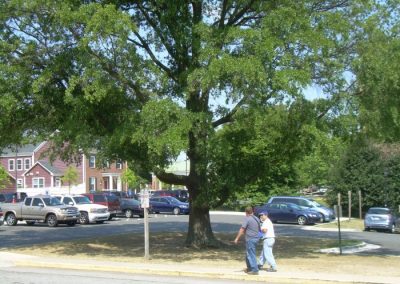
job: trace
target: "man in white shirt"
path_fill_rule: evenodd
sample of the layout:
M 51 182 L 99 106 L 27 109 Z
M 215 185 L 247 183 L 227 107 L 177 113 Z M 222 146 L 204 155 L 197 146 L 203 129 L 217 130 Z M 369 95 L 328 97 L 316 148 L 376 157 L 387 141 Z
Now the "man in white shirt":
M 260 256 L 259 260 L 259 264 L 258 266 L 260 270 L 266 262 L 271 266 L 265 270 L 269 272 L 276 272 L 277 270 L 276 263 L 273 254 L 273 247 L 275 243 L 275 236 L 274 229 L 273 225 L 271 221 L 268 217 L 268 212 L 264 211 L 259 213 L 259 216 L 262 223 L 261 228 L 262 233 L 263 231 L 263 249 Z

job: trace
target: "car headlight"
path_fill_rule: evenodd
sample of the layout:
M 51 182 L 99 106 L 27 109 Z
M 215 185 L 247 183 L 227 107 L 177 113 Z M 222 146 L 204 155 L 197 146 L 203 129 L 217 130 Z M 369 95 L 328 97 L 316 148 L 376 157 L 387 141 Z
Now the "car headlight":
M 188 208 L 188 206 L 186 205 L 182 205 L 178 207 L 182 208 Z

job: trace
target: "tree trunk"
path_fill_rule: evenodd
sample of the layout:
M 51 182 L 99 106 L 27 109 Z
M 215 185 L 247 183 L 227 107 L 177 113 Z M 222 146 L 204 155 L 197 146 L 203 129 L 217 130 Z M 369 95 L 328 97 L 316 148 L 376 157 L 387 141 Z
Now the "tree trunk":
M 211 224 L 210 220 L 209 209 L 208 207 L 192 206 L 191 211 L 189 219 L 189 224 L 187 236 L 186 240 L 186 244 L 197 248 L 212 247 L 218 247 L 220 243 L 216 240 L 211 228 Z

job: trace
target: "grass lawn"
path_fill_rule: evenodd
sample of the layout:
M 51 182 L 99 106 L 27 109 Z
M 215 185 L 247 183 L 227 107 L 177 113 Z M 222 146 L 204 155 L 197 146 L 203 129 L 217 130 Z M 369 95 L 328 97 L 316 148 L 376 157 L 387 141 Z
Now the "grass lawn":
M 380 256 L 334 255 L 321 254 L 317 251 L 322 248 L 337 247 L 337 240 L 296 237 L 278 237 L 274 249 L 274 254 L 278 264 L 278 269 L 295 273 L 304 273 L 308 271 L 315 273 L 343 273 L 351 275 L 355 273 L 377 275 L 393 275 L 400 278 L 399 265 L 392 265 L 399 262 L 398 257 Z M 244 257 L 245 253 L 245 247 L 243 239 L 239 245 L 231 243 L 237 233 L 217 233 L 216 236 L 223 244 L 220 248 L 203 250 L 184 247 L 186 234 L 175 232 L 166 233 L 151 233 L 150 240 L 150 263 L 158 263 L 189 264 L 205 266 L 221 266 L 241 269 L 245 267 Z M 8 251 L 41 256 L 45 255 L 55 257 L 62 257 L 83 258 L 103 260 L 111 260 L 123 262 L 140 263 L 144 261 L 144 243 L 143 234 L 133 233 L 127 234 L 78 240 L 65 242 L 56 242 L 50 244 L 16 248 Z M 350 245 L 360 243 L 356 241 L 343 240 L 343 245 Z
M 342 217 L 340 221 L 340 225 L 341 229 L 351 229 L 360 230 L 360 231 L 364 230 L 364 224 L 362 219 L 354 218 L 349 219 L 345 217 Z M 332 228 L 338 228 L 338 224 L 337 221 L 321 224 L 316 225 L 319 227 Z

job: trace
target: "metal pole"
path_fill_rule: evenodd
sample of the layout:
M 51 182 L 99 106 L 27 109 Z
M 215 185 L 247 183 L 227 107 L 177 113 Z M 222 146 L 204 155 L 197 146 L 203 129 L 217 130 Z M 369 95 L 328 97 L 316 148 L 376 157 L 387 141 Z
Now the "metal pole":
M 335 205 L 334 208 L 337 216 L 338 232 L 339 248 L 340 255 L 342 255 L 342 247 L 341 236 L 341 232 L 340 217 L 338 217 L 342 214 L 340 214 L 341 210 L 341 206 L 339 205 Z
M 350 222 L 351 216 L 351 209 L 352 205 L 351 202 L 352 204 L 351 199 L 351 191 L 348 191 L 348 218 Z
M 149 260 L 150 257 L 149 252 L 149 230 L 148 213 L 148 208 L 144 208 L 144 228 L 145 246 L 145 260 Z
M 359 218 L 362 219 L 363 219 L 362 216 L 362 199 L 361 190 L 358 191 L 359 207 Z

